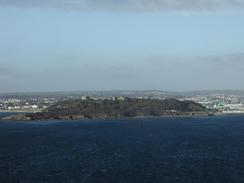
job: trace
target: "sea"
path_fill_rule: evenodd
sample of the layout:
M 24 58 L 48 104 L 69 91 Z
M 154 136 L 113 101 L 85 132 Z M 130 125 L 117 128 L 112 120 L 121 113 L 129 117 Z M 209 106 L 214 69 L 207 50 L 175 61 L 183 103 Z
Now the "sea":
M 155 118 L 110 120 L 93 120 L 59 121 L 12 122 L 4 121 L 0 121 L 0 183 L 172 183 L 176 182 L 183 183 L 244 183 L 244 116 L 214 116 L 212 117 Z M 7 115 L 2 112 L 1 115 Z

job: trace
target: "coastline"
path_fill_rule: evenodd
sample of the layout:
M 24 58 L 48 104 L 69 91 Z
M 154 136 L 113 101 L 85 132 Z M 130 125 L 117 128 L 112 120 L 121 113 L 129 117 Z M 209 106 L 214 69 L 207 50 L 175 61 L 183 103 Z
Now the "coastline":
M 200 104 L 196 103 L 192 101 L 180 101 L 176 99 L 167 99 L 163 100 L 153 99 L 134 99 L 128 98 L 122 101 L 118 100 L 79 100 L 71 100 L 61 101 L 40 112 L 29 110 L 27 112 L 23 112 L 23 110 L 15 110 L 19 112 L 14 115 L 11 115 L 1 118 L 2 120 L 23 121 L 34 121 L 39 120 L 43 121 L 48 120 L 73 120 L 92 119 L 100 120 L 113 119 L 132 118 L 161 117 L 179 117 L 202 116 L 210 116 L 211 111 L 206 110 L 206 108 Z
M 18 120 L 12 119 L 6 119 L 4 118 L 9 116 L 3 116 L 3 118 L 0 117 L 0 122 L 30 122 L 28 123 L 35 122 L 43 122 L 43 123 L 51 121 L 61 122 L 68 121 L 81 121 L 86 120 L 84 121 L 101 120 L 118 120 L 143 119 L 147 119 L 172 118 L 201 118 L 218 117 L 227 116 L 225 117 L 232 116 L 244 116 L 244 113 L 234 113 L 230 114 L 217 113 L 213 114 L 205 114 L 199 115 L 201 114 L 195 115 L 170 115 L 152 116 L 142 116 L 128 117 L 110 118 L 89 118 L 71 119 L 56 119 L 52 118 L 48 119 L 38 119 L 34 120 L 28 119 L 22 119 Z M 0 113 L 2 113 L 1 111 Z
M 74 118 L 66 117 L 68 116 L 58 118 L 40 119 L 31 119 L 25 116 L 26 113 L 18 113 L 20 114 L 10 115 L 4 116 L 0 118 L 0 121 L 10 121 L 8 122 L 14 121 L 19 122 L 17 121 L 34 122 L 39 121 L 43 122 L 51 120 L 60 121 L 66 121 L 87 120 L 115 120 L 134 119 L 141 119 L 160 118 L 183 118 L 200 117 L 208 117 L 215 116 L 217 115 L 206 113 L 197 113 L 191 114 L 193 113 L 185 114 L 175 114 L 169 115 L 151 116 L 143 116 L 125 117 L 116 117 L 98 118 Z
M 0 113 L 33 113 L 40 112 L 43 110 L 0 110 Z
M 183 111 L 165 111 L 165 113 L 160 115 L 137 115 L 133 116 L 115 115 L 117 114 L 111 115 L 104 114 L 98 116 L 94 114 L 94 115 L 87 116 L 82 114 L 64 114 L 60 113 L 60 114 L 55 116 L 54 113 L 50 112 L 45 113 L 45 112 L 35 110 L 35 111 L 11 110 L 0 110 L 0 121 L 24 121 L 28 122 L 35 121 L 41 121 L 43 122 L 51 120 L 59 121 L 63 121 L 67 120 L 71 121 L 78 120 L 105 120 L 136 119 L 161 118 L 182 118 L 201 117 L 222 116 L 244 116 L 244 111 L 243 113 L 239 112 L 229 112 L 227 113 L 223 112 L 201 111 L 181 112 Z M 1 115 L 1 113 L 3 114 L 5 115 Z

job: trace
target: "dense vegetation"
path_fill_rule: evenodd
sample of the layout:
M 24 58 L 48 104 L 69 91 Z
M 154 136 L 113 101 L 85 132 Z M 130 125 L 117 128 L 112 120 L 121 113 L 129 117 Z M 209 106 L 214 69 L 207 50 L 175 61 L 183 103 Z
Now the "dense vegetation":
M 93 99 L 85 100 L 70 100 L 56 103 L 44 111 L 40 113 L 26 114 L 24 118 L 32 120 L 55 119 L 106 119 L 128 117 L 135 117 L 142 116 L 140 117 L 151 116 L 163 116 L 192 115 L 192 112 L 203 113 L 207 110 L 200 104 L 190 101 L 181 101 L 174 99 L 159 100 L 153 99 L 132 99 L 128 98 L 124 100 L 91 100 Z

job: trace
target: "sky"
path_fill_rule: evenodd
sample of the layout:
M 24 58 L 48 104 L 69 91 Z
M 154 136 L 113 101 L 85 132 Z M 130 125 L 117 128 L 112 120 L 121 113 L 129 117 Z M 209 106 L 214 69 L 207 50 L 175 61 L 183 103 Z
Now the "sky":
M 235 89 L 244 90 L 244 44 L 244 0 L 114 0 L 0 0 L 0 93 L 11 92 L 99 90 L 151 90 L 155 89 L 167 91 L 173 91 Z

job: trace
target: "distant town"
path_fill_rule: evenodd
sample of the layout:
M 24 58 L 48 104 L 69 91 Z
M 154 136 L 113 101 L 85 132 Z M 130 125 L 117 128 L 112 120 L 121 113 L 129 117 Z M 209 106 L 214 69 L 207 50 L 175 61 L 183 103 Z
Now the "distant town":
M 199 95 L 190 97 L 184 97 L 179 99 L 182 100 L 189 100 L 194 101 L 201 104 L 207 108 L 213 110 L 213 111 L 225 114 L 244 114 L 244 101 L 242 97 L 234 95 L 221 95 L 215 94 L 217 95 L 207 95 L 203 96 Z
M 206 108 L 221 114 L 244 114 L 244 92 L 240 91 L 208 91 L 186 92 L 167 92 L 155 90 L 149 91 L 100 91 L 66 92 L 40 93 L 27 93 L 5 94 L 0 94 L 0 112 L 39 112 L 45 109 L 59 101 L 63 101 L 73 99 L 78 99 L 85 100 L 89 99 L 96 100 L 100 99 L 119 100 L 124 100 L 126 97 L 142 99 L 158 99 L 175 98 L 182 101 L 188 100 L 189 101 L 193 101 L 201 104 L 206 107 Z

